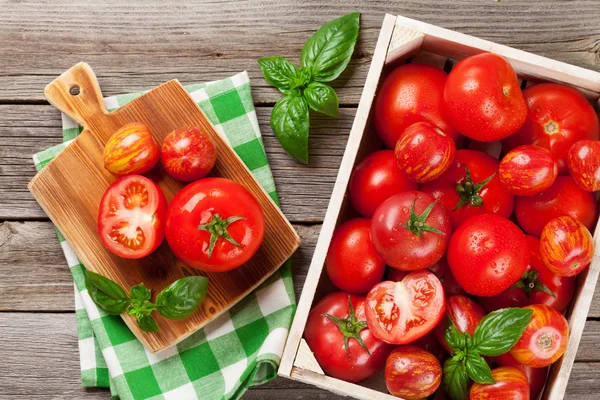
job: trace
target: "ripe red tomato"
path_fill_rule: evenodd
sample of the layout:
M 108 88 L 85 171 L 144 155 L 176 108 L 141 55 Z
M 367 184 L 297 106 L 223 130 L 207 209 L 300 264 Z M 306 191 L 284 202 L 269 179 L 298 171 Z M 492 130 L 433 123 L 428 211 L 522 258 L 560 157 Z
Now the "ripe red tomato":
M 529 384 L 525 375 L 520 369 L 509 366 L 504 367 L 499 367 L 492 370 L 492 376 L 496 383 L 494 384 L 486 384 L 474 383 L 470 391 L 470 400 L 530 400 L 530 393 Z
M 432 354 L 419 347 L 413 346 L 399 346 L 388 356 L 385 367 L 385 378 L 388 391 L 393 395 L 408 400 L 417 400 L 425 398 L 432 394 L 437 390 L 441 383 L 442 377 L 442 369 L 439 360 Z
M 177 193 L 170 203 L 167 211 L 166 238 L 173 253 L 188 266 L 209 272 L 224 272 L 238 267 L 244 264 L 256 253 L 262 242 L 265 229 L 265 222 L 261 206 L 248 190 L 236 182 L 222 178 L 206 178 L 190 184 Z
M 447 298 L 446 307 L 446 317 L 450 319 L 455 325 L 459 332 L 464 333 L 466 332 L 473 336 L 475 329 L 486 314 L 482 307 L 474 301 L 465 296 L 459 295 L 455 295 Z M 434 331 L 436 338 L 439 342 L 447 351 L 452 353 L 453 351 L 444 340 L 444 327 L 446 321 L 443 319 L 436 327 Z
M 507 218 L 512 214 L 514 199 L 513 195 L 506 191 L 497 175 L 499 163 L 496 159 L 482 152 L 470 150 L 457 150 L 454 161 L 448 170 L 441 176 L 433 181 L 422 184 L 420 190 L 429 194 L 448 210 L 451 216 L 453 229 L 457 228 L 472 216 L 488 213 L 495 213 Z
M 549 367 L 541 368 L 534 368 L 518 363 L 509 352 L 496 357 L 493 357 L 494 361 L 503 366 L 515 367 L 523 372 L 527 379 L 529 386 L 531 399 L 537 399 L 538 394 L 541 392 L 545 384 L 548 373 Z
M 394 347 L 377 339 L 369 330 L 365 321 L 365 298 L 342 292 L 335 292 L 324 297 L 310 312 L 306 324 L 304 335 L 305 340 L 322 369 L 329 375 L 335 378 L 350 382 L 360 382 L 374 375 L 384 367 L 387 357 Z M 349 306 L 349 297 L 352 305 L 353 313 Z M 344 340 L 345 336 L 347 340 L 347 348 Z M 362 340 L 364 346 L 360 343 L 358 339 Z
M 455 155 L 456 150 L 456 146 L 453 140 L 438 128 L 427 122 L 418 122 L 408 127 L 404 132 L 395 147 L 395 155 L 399 167 L 408 177 L 417 182 L 426 182 L 437 178 L 450 167 Z
M 588 229 L 592 230 L 597 220 L 597 207 L 596 200 L 593 194 L 582 190 L 574 181 L 571 177 L 567 177 L 559 176 L 551 187 L 546 191 L 536 195 L 527 197 L 517 197 L 515 203 L 515 212 L 518 223 L 528 234 L 539 237 L 545 225 L 551 220 L 560 216 L 568 215 L 582 222 Z
M 363 216 L 369 218 L 373 215 L 378 206 L 390 197 L 401 192 L 408 190 L 417 190 L 417 184 L 408 178 L 400 169 L 397 165 L 393 150 L 382 150 L 373 153 L 368 156 L 356 166 L 351 176 L 349 186 L 349 197 L 353 208 Z
M 440 343 L 436 337 L 433 330 L 421 338 L 420 338 L 411 343 L 411 345 L 419 347 L 434 355 L 442 364 L 448 357 L 448 353 Z
M 168 174 L 174 178 L 181 181 L 194 181 L 203 178 L 208 175 L 216 162 L 217 154 L 214 143 L 208 134 L 196 127 L 185 127 L 174 130 L 165 137 L 162 146 L 162 162 Z
M 417 122 L 428 122 L 438 127 L 453 139 L 457 139 L 459 134 L 445 117 L 441 108 L 443 91 L 446 78 L 446 73 L 439 69 L 428 65 L 406 64 L 398 67 L 387 76 L 380 88 L 375 100 L 374 111 L 374 121 L 377 132 L 388 148 L 393 149 L 401 135 L 407 127 Z
M 507 219 L 495 214 L 483 214 L 471 218 L 456 231 L 450 241 L 447 256 L 449 267 L 457 281 L 468 293 L 479 296 L 495 296 L 507 289 L 521 278 L 527 267 L 529 260 L 529 251 L 527 241 L 521 230 L 513 223 Z
M 546 148 L 551 151 L 558 165 L 560 175 L 568 174 L 567 162 L 567 154 L 572 145 L 579 140 L 583 139 L 598 140 L 600 136 L 600 130 L 597 116 L 593 108 L 584 96 L 577 90 L 567 86 L 554 83 L 543 83 L 528 87 L 523 92 L 528 108 L 526 121 L 522 128 L 514 135 L 508 138 L 502 144 L 508 150 L 524 144 L 530 144 Z
M 524 365 L 536 368 L 542 368 L 550 365 L 559 359 L 564 353 L 568 344 L 569 332 L 568 323 L 564 316 L 556 310 L 548 306 L 539 304 L 534 304 L 524 308 L 533 309 L 533 314 L 531 320 L 518 342 L 511 348 L 510 353 L 516 361 Z
M 443 316 L 445 305 L 445 299 L 442 286 L 438 278 L 428 270 L 421 270 L 410 273 L 400 282 L 385 281 L 378 284 L 369 291 L 365 304 L 365 312 L 369 328 L 376 337 L 388 343 L 399 344 L 408 344 L 425 335 L 433 329 Z
M 403 270 L 415 270 L 425 268 L 439 261 L 445 252 L 451 233 L 450 219 L 447 212 L 428 195 L 417 191 L 407 191 L 393 196 L 381 204 L 377 209 L 371 221 L 371 237 L 374 247 L 386 263 L 392 267 Z
M 527 113 L 527 107 L 516 74 L 507 60 L 500 56 L 490 53 L 483 53 L 466 58 L 456 64 L 448 76 L 444 89 L 444 108 L 451 123 L 457 130 L 466 136 L 482 142 L 490 142 L 504 138 L 516 132 L 524 124 Z
M 499 177 L 506 190 L 513 194 L 523 196 L 529 196 L 540 193 L 548 189 L 554 182 L 558 174 L 558 167 L 551 153 L 547 150 L 540 147 L 529 145 L 523 145 L 512 150 L 501 160 L 499 167 Z
M 580 140 L 571 147 L 568 153 L 568 165 L 570 173 L 576 183 L 583 189 L 590 192 L 594 192 L 600 190 L 600 141 L 596 140 Z
M 592 235 L 586 227 L 580 222 L 569 216 L 563 216 L 554 219 L 549 222 L 543 230 L 540 239 L 540 252 L 541 258 L 545 266 L 552 272 L 561 276 L 573 276 L 578 274 L 586 268 L 591 262 L 594 255 L 594 244 Z
M 489 313 L 503 308 L 522 307 L 532 304 L 524 290 L 517 288 L 512 289 L 510 288 L 505 291 L 495 296 L 487 297 L 479 297 L 478 301 L 488 314 Z
M 381 281 L 385 270 L 385 263 L 373 246 L 370 236 L 371 220 L 364 218 L 357 218 L 345 222 L 336 228 L 332 238 L 325 263 L 327 273 L 332 283 L 340 289 L 349 292 L 359 294 L 367 293 L 373 286 Z
M 114 254 L 120 257 L 134 259 L 145 257 L 154 251 L 161 243 L 165 236 L 164 228 L 166 208 L 166 200 L 164 194 L 156 184 L 146 177 L 137 175 L 129 175 L 114 182 L 107 188 L 100 202 L 97 221 L 98 232 L 103 245 Z
M 149 129 L 145 124 L 139 122 L 135 122 L 126 125 L 121 128 L 110 137 L 104 149 L 103 155 L 105 168 L 112 173 L 117 175 L 140 174 L 147 172 L 155 166 L 160 157 L 160 150 L 152 136 Z
M 446 297 L 453 295 L 467 295 L 466 291 L 458 284 L 449 269 L 444 257 L 438 261 L 438 262 L 427 268 L 436 275 L 442 284 Z M 411 271 L 404 271 L 393 268 L 389 268 L 387 276 L 387 280 L 399 282 Z

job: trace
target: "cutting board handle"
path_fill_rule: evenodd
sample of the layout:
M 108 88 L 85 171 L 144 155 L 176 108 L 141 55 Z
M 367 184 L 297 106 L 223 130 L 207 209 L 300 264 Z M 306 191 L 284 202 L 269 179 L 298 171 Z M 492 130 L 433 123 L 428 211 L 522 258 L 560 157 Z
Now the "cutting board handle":
M 103 97 L 96 77 L 93 71 L 89 65 L 83 62 L 75 65 L 46 86 L 44 93 L 48 101 L 54 106 L 74 120 L 82 126 L 89 127 L 95 123 L 99 123 L 108 113 L 105 107 Z

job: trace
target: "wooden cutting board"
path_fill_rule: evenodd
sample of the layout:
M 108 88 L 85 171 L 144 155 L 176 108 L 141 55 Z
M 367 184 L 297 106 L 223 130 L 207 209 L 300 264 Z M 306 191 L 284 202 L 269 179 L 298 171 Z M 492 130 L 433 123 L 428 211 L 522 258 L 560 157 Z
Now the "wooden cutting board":
M 145 333 L 138 328 L 134 318 L 125 314 L 123 318 L 131 330 L 152 353 L 179 342 L 230 308 L 277 270 L 299 246 L 300 239 L 288 221 L 224 138 L 220 136 L 205 115 L 177 80 L 165 83 L 111 113 L 105 109 L 102 95 L 95 75 L 87 64 L 81 63 L 71 68 L 46 87 L 45 94 L 50 103 L 83 126 L 84 130 L 73 142 L 33 178 L 28 187 L 41 206 L 71 245 L 80 261 L 90 270 L 108 277 L 119 283 L 128 291 L 130 287 L 142 282 L 152 289 L 153 297 L 169 284 L 180 278 L 191 275 L 203 275 L 209 277 L 209 291 L 199 308 L 188 318 L 178 321 L 169 320 L 153 312 L 160 329 L 157 333 Z M 110 136 L 121 126 L 134 121 L 146 123 L 160 147 L 168 132 L 183 126 L 196 126 L 210 134 L 215 142 L 218 156 L 213 175 L 231 179 L 243 185 L 256 197 L 262 208 L 266 222 L 266 230 L 261 247 L 248 263 L 235 270 L 224 273 L 205 273 L 186 266 L 174 257 L 165 240 L 151 256 L 137 260 L 128 260 L 117 257 L 104 248 L 97 232 L 96 222 L 100 199 L 106 189 L 117 177 L 103 168 L 103 149 Z M 148 174 L 161 187 L 168 201 L 185 185 L 168 176 L 160 164 Z

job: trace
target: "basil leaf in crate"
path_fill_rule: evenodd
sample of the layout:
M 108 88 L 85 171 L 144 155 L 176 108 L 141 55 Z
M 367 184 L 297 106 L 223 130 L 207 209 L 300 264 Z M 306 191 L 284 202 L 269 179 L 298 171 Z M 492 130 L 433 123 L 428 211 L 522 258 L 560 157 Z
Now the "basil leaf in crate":
M 466 341 L 465 336 L 461 334 L 461 333 L 450 319 L 451 318 L 445 317 L 443 336 L 446 343 L 453 351 L 454 354 L 458 351 L 466 351 Z
M 456 358 L 451 358 L 446 361 L 443 368 L 443 376 L 442 381 L 445 392 L 454 400 L 463 400 L 468 398 L 469 390 L 469 376 L 466 370 L 464 360 L 459 360 Z
M 157 332 L 159 329 L 158 325 L 152 316 L 148 315 L 144 315 L 138 318 L 137 319 L 137 323 L 140 329 L 145 332 Z
M 98 307 L 108 314 L 117 315 L 125 312 L 131 303 L 131 301 L 121 286 L 115 282 L 103 276 L 87 270 L 84 270 L 85 285 L 91 298 Z
M 289 90 L 294 89 L 304 84 L 305 77 L 296 66 L 282 57 L 275 56 L 271 57 L 258 58 L 258 62 L 264 77 L 267 82 L 281 90 Z
M 191 276 L 177 280 L 159 293 L 156 299 L 156 306 L 159 313 L 167 318 L 174 320 L 182 319 L 191 315 L 196 309 L 206 294 L 208 289 L 208 278 L 199 276 Z
M 470 378 L 474 381 L 481 384 L 495 384 L 496 382 L 492 376 L 490 368 L 485 359 L 476 353 L 471 352 L 466 355 L 465 362 L 466 370 Z
M 486 356 L 498 356 L 503 354 L 510 350 L 521 337 L 532 317 L 533 310 L 525 308 L 506 308 L 492 312 L 483 318 L 475 330 L 473 338 L 473 348 L 480 354 Z
M 276 103 L 271 113 L 270 124 L 275 134 L 285 151 L 297 160 L 304 163 L 308 163 L 308 148 L 309 116 L 307 100 L 301 96 L 293 96 L 285 95 Z
M 317 82 L 311 82 L 304 91 L 304 94 L 311 109 L 317 112 L 333 117 L 338 117 L 339 101 L 336 92 L 329 86 L 325 84 Z

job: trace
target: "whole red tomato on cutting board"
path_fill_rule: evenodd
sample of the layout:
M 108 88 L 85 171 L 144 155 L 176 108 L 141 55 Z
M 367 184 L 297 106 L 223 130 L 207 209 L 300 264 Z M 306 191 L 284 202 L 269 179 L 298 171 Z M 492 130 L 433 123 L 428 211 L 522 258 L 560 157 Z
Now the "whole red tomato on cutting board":
M 447 297 L 445 315 L 461 333 L 468 333 L 473 336 L 475 329 L 486 314 L 483 308 L 473 300 L 465 296 L 459 295 L 455 295 Z M 444 329 L 446 322 L 443 318 L 434 330 L 435 337 L 442 346 L 449 352 L 453 352 L 450 346 L 445 342 L 444 335 Z
M 175 256 L 189 266 L 208 272 L 224 272 L 238 267 L 245 263 L 256 253 L 262 242 L 265 230 L 265 221 L 260 205 L 250 192 L 240 184 L 225 178 L 206 178 L 190 184 L 177 193 L 169 205 L 166 218 L 166 239 Z
M 392 150 L 380 150 L 369 155 L 356 166 L 350 178 L 349 187 L 349 197 L 353 208 L 363 216 L 369 218 L 373 215 L 378 206 L 390 197 L 404 191 L 417 189 L 417 183 L 408 178 L 399 168 Z
M 488 213 L 495 213 L 507 218 L 511 215 L 515 197 L 504 188 L 498 176 L 498 161 L 492 157 L 482 152 L 470 150 L 457 150 L 454 161 L 447 171 L 438 178 L 430 182 L 421 184 L 420 190 L 430 195 L 450 212 L 453 228 L 457 228 L 472 216 Z
M 415 346 L 399 346 L 388 356 L 385 367 L 385 374 L 386 386 L 388 390 L 392 395 L 408 400 L 417 400 L 425 398 L 434 393 L 440 385 L 442 380 L 442 368 L 439 361 L 434 355 L 419 347 Z
M 450 122 L 459 132 L 468 137 L 483 142 L 490 142 L 505 138 L 516 132 L 524 124 L 527 114 L 527 107 L 516 74 L 507 60 L 500 56 L 490 53 L 483 53 L 466 58 L 455 65 L 449 74 L 444 89 L 444 110 Z
M 117 175 L 140 174 L 146 173 L 155 166 L 160 158 L 160 149 L 153 138 L 149 129 L 145 124 L 138 122 L 133 122 L 122 127 L 110 137 L 104 149 L 104 165 L 107 170 Z
M 98 230 L 100 238 L 105 247 L 114 254 L 120 257 L 134 259 L 142 258 L 150 254 L 161 244 L 165 234 L 165 227 L 166 199 L 161 189 L 152 181 L 144 176 L 136 175 L 128 175 L 112 183 L 105 192 L 100 202 L 97 221 Z
M 408 126 L 418 122 L 428 122 L 439 128 L 447 135 L 456 140 L 459 135 L 455 128 L 449 123 L 442 109 L 442 97 L 447 74 L 443 71 L 430 65 L 406 64 L 398 67 L 388 75 L 381 86 L 375 99 L 374 110 L 374 122 L 377 132 L 388 148 L 393 149 L 402 134 Z
M 196 127 L 184 127 L 173 131 L 166 136 L 162 145 L 162 162 L 168 174 L 177 180 L 186 181 L 194 181 L 202 178 L 208 175 L 216 162 L 217 154 L 214 144 L 207 132 L 202 131 Z
M 350 382 L 360 382 L 374 375 L 385 366 L 386 358 L 395 347 L 376 338 L 370 331 L 365 321 L 365 298 L 343 292 L 335 292 L 324 297 L 310 312 L 306 324 L 304 335 L 305 340 L 322 369 L 330 376 Z
M 378 207 L 371 221 L 371 239 L 376 250 L 386 263 L 392 267 L 402 270 L 415 270 L 425 268 L 439 261 L 444 254 L 451 234 L 451 227 L 450 218 L 446 210 L 427 194 L 416 191 L 407 191 L 390 197 Z
M 400 282 L 385 281 L 378 284 L 369 291 L 365 302 L 367 323 L 371 332 L 378 338 L 388 343 L 399 344 L 408 344 L 422 337 L 431 331 L 443 317 L 445 308 L 445 298 L 441 282 L 433 273 L 427 270 L 421 270 L 410 273 Z
M 576 183 L 583 189 L 590 192 L 594 192 L 600 190 L 600 141 L 596 140 L 580 140 L 571 147 L 568 153 L 568 165 L 570 173 Z
M 474 383 L 470 391 L 470 400 L 530 400 L 530 393 L 529 384 L 526 375 L 520 369 L 509 366 L 497 367 L 491 371 L 492 377 L 496 382 L 495 384 L 486 384 Z
M 550 150 L 558 163 L 559 172 L 562 176 L 568 174 L 567 161 L 567 154 L 572 145 L 579 140 L 585 139 L 596 140 L 600 139 L 600 129 L 597 115 L 588 100 L 577 90 L 568 86 L 552 83 L 541 83 L 526 88 L 523 92 L 528 109 L 526 122 L 519 131 L 505 140 L 503 144 L 507 151 L 521 145 L 528 144 L 539 146 Z
M 513 194 L 521 196 L 531 196 L 542 192 L 548 189 L 554 182 L 558 174 L 558 166 L 552 154 L 547 150 L 540 147 L 529 145 L 524 145 L 511 150 L 501 161 L 499 167 L 499 178 L 506 190 Z
M 509 352 L 496 357 L 493 357 L 494 361 L 502 366 L 514 367 L 522 371 L 527 379 L 529 386 L 531 399 L 537 399 L 538 394 L 541 392 L 545 384 L 547 378 L 549 367 L 539 368 L 534 368 L 521 364 L 515 360 L 513 356 Z

